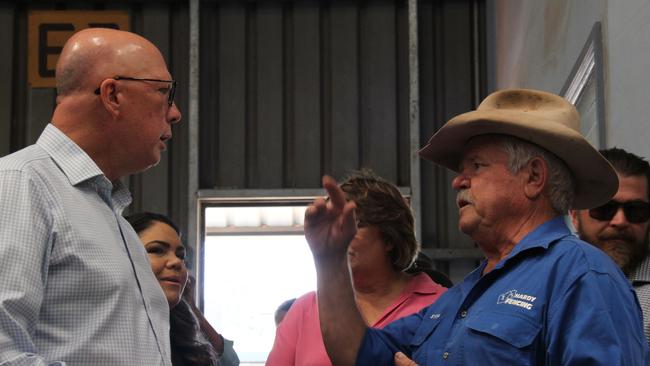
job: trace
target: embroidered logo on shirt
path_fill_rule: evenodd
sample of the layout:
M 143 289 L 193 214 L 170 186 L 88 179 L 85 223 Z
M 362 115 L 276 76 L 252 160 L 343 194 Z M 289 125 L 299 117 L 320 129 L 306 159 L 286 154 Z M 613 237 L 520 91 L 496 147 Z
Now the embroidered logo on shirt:
M 436 314 L 432 314 L 430 317 L 430 318 L 435 320 L 436 319 L 440 318 L 441 314 L 439 313 L 434 313 Z
M 528 310 L 532 309 L 534 301 L 536 300 L 536 297 L 534 296 L 518 293 L 517 290 L 511 290 L 503 294 L 498 297 L 497 304 L 507 304 L 516 306 L 524 308 Z

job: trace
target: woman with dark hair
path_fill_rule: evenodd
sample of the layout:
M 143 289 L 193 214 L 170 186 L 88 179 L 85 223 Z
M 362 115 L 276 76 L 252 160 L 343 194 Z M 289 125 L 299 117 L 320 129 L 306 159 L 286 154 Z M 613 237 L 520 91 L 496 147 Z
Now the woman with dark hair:
M 144 212 L 125 217 L 138 234 L 148 254 L 152 270 L 157 278 L 170 306 L 170 338 L 172 362 L 173 366 L 227 366 L 238 365 L 239 361 L 232 347 L 232 342 L 225 340 L 210 326 L 201 313 L 193 304 L 193 299 L 188 300 L 188 296 L 183 296 L 188 279 L 188 273 L 185 263 L 186 250 L 181 240 L 179 228 L 166 216 L 148 212 Z M 191 284 L 187 289 L 193 291 Z
M 411 275 L 405 272 L 412 264 L 419 250 L 414 231 L 414 220 L 409 205 L 395 186 L 370 171 L 362 171 L 352 175 L 340 185 L 347 199 L 356 202 L 357 234 L 348 247 L 348 263 L 352 276 L 356 303 L 366 322 L 373 327 L 382 328 L 393 321 L 416 312 L 434 302 L 446 289 L 432 281 L 425 273 Z M 296 300 L 277 329 L 273 348 L 267 360 L 266 366 L 284 366 L 299 365 L 328 366 L 332 364 L 327 355 L 321 334 L 316 292 L 310 292 Z

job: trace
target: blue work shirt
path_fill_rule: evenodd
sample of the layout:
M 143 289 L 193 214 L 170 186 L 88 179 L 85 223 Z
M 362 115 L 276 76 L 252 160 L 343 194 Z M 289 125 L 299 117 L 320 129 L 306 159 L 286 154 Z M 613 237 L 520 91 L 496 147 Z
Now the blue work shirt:
M 557 217 L 541 225 L 519 242 L 508 256 L 497 264 L 489 273 L 482 275 L 486 261 L 466 277 L 463 282 L 447 291 L 433 304 L 419 313 L 392 323 L 382 330 L 369 329 L 364 337 L 357 360 L 357 365 L 393 365 L 393 354 L 401 350 L 421 366 L 438 365 L 650 365 L 650 357 L 643 332 L 641 311 L 633 289 L 615 263 L 600 250 L 580 240 L 569 231 L 562 217 Z

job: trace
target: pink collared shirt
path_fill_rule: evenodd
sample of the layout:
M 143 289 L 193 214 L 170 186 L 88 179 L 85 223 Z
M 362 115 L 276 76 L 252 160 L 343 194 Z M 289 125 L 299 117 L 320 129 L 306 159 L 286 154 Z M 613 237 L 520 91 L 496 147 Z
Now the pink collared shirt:
M 331 366 L 332 364 L 327 355 L 320 330 L 316 293 L 310 292 L 297 299 L 277 329 L 273 347 L 266 362 L 266 366 Z M 371 326 L 375 328 L 383 328 L 391 322 L 416 312 L 436 301 L 447 289 L 434 282 L 423 272 L 413 276 L 408 285 L 402 293 L 382 314 Z

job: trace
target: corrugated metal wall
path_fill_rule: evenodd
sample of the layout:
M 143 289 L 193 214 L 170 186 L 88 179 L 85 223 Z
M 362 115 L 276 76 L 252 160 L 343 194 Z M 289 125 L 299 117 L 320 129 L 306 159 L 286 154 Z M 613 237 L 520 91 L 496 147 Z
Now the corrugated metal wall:
M 409 144 L 409 62 L 407 1 L 370 0 L 364 1 L 200 1 L 199 189 L 259 189 L 318 188 L 323 172 L 339 177 L 351 169 L 369 167 L 401 186 L 410 187 Z M 5 46 L 5 55 L 0 60 L 0 150 L 1 156 L 34 142 L 54 109 L 54 89 L 28 89 L 26 79 L 27 11 L 39 9 L 125 9 L 131 12 L 132 30 L 152 40 L 161 50 L 180 85 L 176 101 L 188 121 L 189 47 L 189 7 L 187 1 L 67 1 L 0 3 L 0 39 Z M 473 108 L 483 92 L 483 0 L 431 0 L 418 2 L 420 85 L 420 113 L 422 145 L 449 117 Z M 423 246 L 444 261 L 438 263 L 443 270 L 465 274 L 466 266 L 457 257 L 476 255 L 471 243 L 456 230 L 456 211 L 448 173 L 423 161 L 421 178 Z M 190 141 L 187 122 L 176 125 L 172 141 L 159 166 L 129 180 L 134 197 L 133 211 L 145 209 L 169 214 L 184 227 L 188 226 L 188 150 L 198 142 Z
M 429 137 L 450 118 L 458 114 L 474 109 L 486 94 L 485 77 L 484 73 L 485 55 L 483 34 L 485 13 L 483 1 L 434 1 L 420 2 L 419 10 L 420 98 L 421 143 L 423 147 Z M 421 167 L 422 245 L 434 259 L 438 259 L 437 267 L 450 275 L 455 283 L 464 277 L 476 265 L 476 258 L 481 255 L 469 238 L 457 229 L 458 211 L 455 200 L 455 193 L 451 188 L 452 173 L 424 161 Z
M 240 2 L 206 2 L 201 9 L 201 102 L 200 187 L 205 189 L 220 188 L 318 188 L 323 171 L 339 176 L 351 169 L 367 166 L 401 185 L 408 185 L 408 59 L 405 2 L 379 1 L 358 3 L 351 1 L 330 2 L 320 1 L 266 1 L 258 3 Z

